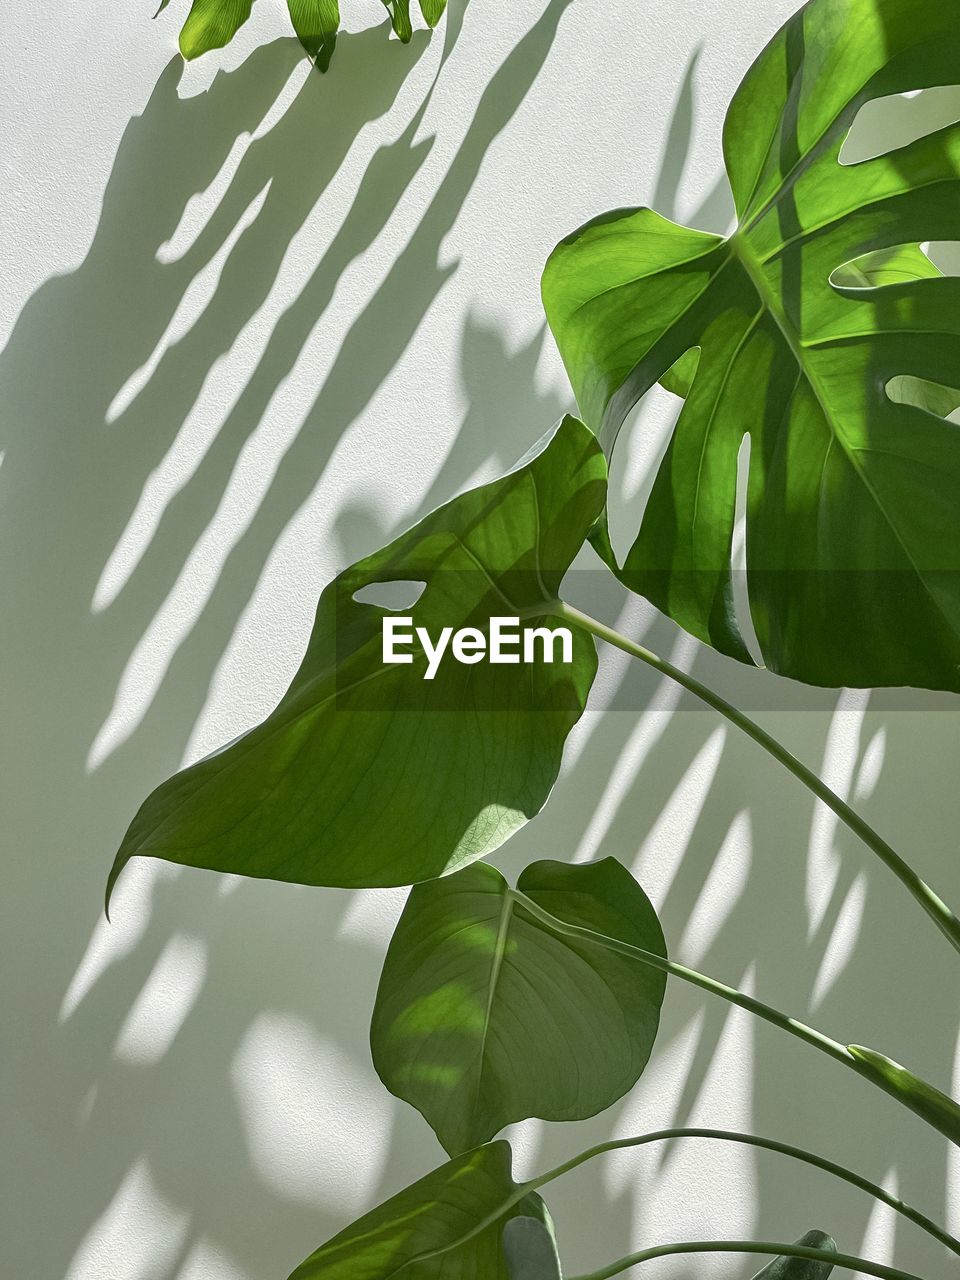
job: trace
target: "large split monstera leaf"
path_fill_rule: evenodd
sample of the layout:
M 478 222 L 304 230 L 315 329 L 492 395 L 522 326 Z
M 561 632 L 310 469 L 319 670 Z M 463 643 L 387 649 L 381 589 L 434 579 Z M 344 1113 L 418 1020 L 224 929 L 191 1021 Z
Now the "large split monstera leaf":
M 516 1272 L 509 1271 L 504 1251 L 504 1227 L 517 1217 L 545 1224 L 547 1240 L 553 1241 L 549 1215 L 540 1198 L 512 1180 L 510 1145 L 501 1141 L 482 1147 L 447 1163 L 385 1202 L 323 1245 L 294 1271 L 289 1280 L 381 1280 L 401 1273 L 405 1280 L 516 1280 Z
M 250 16 L 254 0 L 194 0 L 181 30 L 179 43 L 183 58 L 191 60 L 206 52 L 226 46 Z M 339 0 L 287 0 L 288 11 L 295 31 L 303 47 L 321 70 L 326 70 L 333 54 L 340 25 Z M 389 14 L 393 30 L 404 44 L 412 38 L 412 24 L 410 14 L 410 0 L 382 0 Z M 446 0 L 419 0 L 420 12 L 430 28 L 436 27 L 446 7 Z M 162 0 L 158 14 L 166 8 L 171 0 Z
M 424 654 L 411 647 L 407 666 L 384 663 L 383 623 L 391 611 L 354 597 L 383 583 L 425 584 L 417 603 L 403 612 L 436 643 L 443 628 L 487 630 L 493 617 L 520 618 L 524 635 L 542 625 L 567 570 L 603 506 L 606 466 L 597 441 L 582 423 L 568 417 L 509 475 L 451 500 L 385 548 L 344 571 L 323 591 L 307 653 L 287 693 L 267 720 L 227 747 L 171 778 L 147 799 L 124 838 L 110 877 L 110 889 L 128 859 L 142 854 L 202 868 L 307 884 L 348 887 L 408 884 L 435 877 L 489 853 L 542 807 L 557 775 L 565 738 L 583 711 L 598 661 L 592 638 L 576 631 L 568 661 L 545 662 L 542 639 L 534 662 L 463 664 L 448 655 L 428 681 Z
M 566 1121 L 584 1119 L 612 1105 L 634 1085 L 646 1065 L 656 1037 L 667 975 L 611 948 L 611 939 L 666 956 L 664 937 L 653 906 L 626 868 L 611 858 L 580 866 L 544 860 L 525 868 L 514 891 L 494 867 L 480 863 L 413 889 L 387 954 L 371 1027 L 373 1061 L 387 1088 L 419 1109 L 449 1153 L 456 1154 L 489 1139 L 507 1124 L 531 1117 Z M 575 939 L 561 932 L 564 923 L 582 931 Z M 531 915 L 531 902 L 548 914 Z
M 610 450 L 629 408 L 666 373 L 687 397 L 653 485 L 636 540 L 620 566 L 604 533 L 595 542 L 628 586 L 649 598 L 693 634 L 741 660 L 750 660 L 733 602 L 731 559 L 740 445 L 750 438 L 746 508 L 747 581 L 753 626 L 767 666 L 817 685 L 912 685 L 960 691 L 960 427 L 936 415 L 956 406 L 960 372 L 960 279 L 942 277 L 916 246 L 929 240 L 960 239 L 960 124 L 871 159 L 841 165 L 840 152 L 859 108 L 869 100 L 958 81 L 960 26 L 954 6 L 934 0 L 812 0 L 774 38 L 748 73 L 727 111 L 723 145 L 740 224 L 728 240 L 678 226 L 649 209 L 619 210 L 587 224 L 556 248 L 542 281 L 546 310 L 587 421 Z

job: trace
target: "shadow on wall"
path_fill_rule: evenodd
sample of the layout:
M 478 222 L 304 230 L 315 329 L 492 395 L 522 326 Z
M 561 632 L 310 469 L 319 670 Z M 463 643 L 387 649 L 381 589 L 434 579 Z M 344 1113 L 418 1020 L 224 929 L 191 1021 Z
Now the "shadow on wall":
M 397 140 L 375 152 L 343 224 L 322 248 L 316 267 L 270 334 L 264 351 L 189 479 L 169 502 L 133 574 L 104 609 L 91 609 L 98 584 L 152 474 L 184 431 L 207 376 L 237 342 L 268 296 L 287 248 L 340 168 L 361 126 L 389 111 L 424 42 L 399 56 L 380 29 L 345 39 L 328 76 L 310 76 L 278 119 L 247 147 L 217 208 L 182 258 L 160 260 L 190 200 L 213 184 L 240 136 L 260 126 L 301 56 L 294 40 L 265 46 L 195 99 L 178 98 L 179 61 L 171 63 L 119 147 L 93 244 L 79 269 L 45 284 L 26 306 L 0 359 L 0 567 L 6 884 L 2 908 L 4 1010 L 11 1045 L 2 1066 L 6 1160 L 18 1177 L 3 1196 L 3 1259 L 12 1274 L 83 1280 L 112 1271 L 128 1280 L 280 1275 L 331 1233 L 435 1158 L 429 1133 L 401 1154 L 387 1149 L 393 1110 L 369 1067 L 365 1033 L 382 956 L 350 929 L 353 896 L 148 872 L 112 939 L 121 958 L 108 966 L 85 963 L 112 849 L 138 800 L 181 761 L 219 662 L 278 537 L 310 498 L 337 444 L 398 360 L 455 266 L 439 267 L 439 252 L 492 141 L 512 117 L 547 56 L 567 0 L 554 0 L 518 47 L 494 70 L 461 146 L 425 215 L 343 342 L 323 386 L 192 628 L 176 650 L 145 716 L 123 745 L 91 772 L 86 763 L 132 653 L 169 595 L 221 502 L 236 463 L 350 264 L 375 240 L 430 151 L 430 140 L 415 142 L 426 99 Z M 560 408 L 530 390 L 534 348 L 515 356 L 478 322 L 464 333 L 465 387 L 479 398 L 439 480 L 450 495 L 484 462 L 512 457 Z M 186 334 L 165 346 L 162 341 L 195 280 L 223 259 L 212 297 Z M 491 386 L 504 398 L 499 437 L 474 429 L 489 411 Z M 136 1035 L 147 1001 L 155 1023 L 152 1049 Z M 345 1081 L 348 1097 L 325 1098 L 322 1084 Z M 447 22 L 444 57 L 460 31 L 456 14 Z M 132 398 L 117 396 L 137 375 L 141 384 Z
M 191 477 L 168 505 L 136 570 L 106 609 L 91 612 L 95 589 L 150 476 L 183 430 L 210 369 L 229 351 L 267 298 L 288 245 L 339 170 L 360 127 L 390 109 L 413 59 L 398 60 L 379 31 L 344 40 L 328 77 L 311 76 L 278 121 L 248 147 L 218 207 L 188 252 L 174 263 L 157 261 L 190 199 L 213 183 L 240 134 L 260 125 L 299 55 L 292 40 L 262 48 L 198 99 L 179 100 L 173 63 L 122 140 L 91 252 L 75 273 L 46 283 L 26 307 L 0 360 L 0 582 L 5 724 L 5 861 L 2 981 L 10 1052 L 3 1061 L 6 1157 L 18 1180 L 4 1195 L 2 1235 L 10 1274 L 63 1280 L 279 1277 L 326 1236 L 441 1157 L 418 1116 L 385 1098 L 368 1062 L 367 1025 L 382 957 L 363 922 L 396 912 L 400 895 L 319 893 L 154 868 L 116 926 L 124 954 L 107 968 L 82 968 L 110 857 L 133 806 L 181 761 L 214 674 L 274 544 L 315 490 L 335 447 L 393 368 L 455 268 L 439 266 L 440 251 L 492 142 L 511 119 L 547 57 L 567 0 L 555 0 L 489 80 L 459 151 L 376 294 L 349 329 L 315 400 L 135 732 L 94 772 L 85 766 L 129 659 L 216 513 L 236 463 L 350 265 L 373 242 L 427 157 L 431 143 L 415 140 L 426 105 L 370 162 L 349 213 L 279 322 Z M 734 981 L 753 971 L 758 988 L 802 1015 L 810 1007 L 828 941 L 859 876 L 869 909 L 854 952 L 815 1016 L 902 1055 L 940 1080 L 949 1068 L 957 1019 L 947 991 L 928 991 L 919 1010 L 913 977 L 928 955 L 921 940 L 908 970 L 899 947 L 901 901 L 849 839 L 835 838 L 845 857 L 817 929 L 806 935 L 804 854 L 812 821 L 806 796 L 705 716 L 684 715 L 645 674 L 614 668 L 608 674 L 632 712 L 586 722 L 553 805 L 504 852 L 504 866 L 543 856 L 615 854 L 657 887 L 668 935 L 706 968 Z M 936 1212 L 944 1166 L 889 1109 L 875 1113 L 827 1066 L 823 1112 L 815 1104 L 818 1067 L 761 1031 L 742 1083 L 759 1130 L 785 1136 L 783 1088 L 795 1098 L 793 1123 L 805 1144 L 850 1157 L 876 1177 L 896 1161 L 910 1190 Z M 447 499 L 484 466 L 509 464 L 567 406 L 533 388 L 542 335 L 511 352 L 496 331 L 471 318 L 462 339 L 466 419 L 420 510 Z M 643 1219 L 643 1191 L 610 1195 L 598 1177 L 554 1198 L 570 1260 L 595 1264 L 627 1251 L 636 1214 L 661 1235 L 674 1224 Z M 663 1049 L 694 1035 L 695 1053 L 672 1118 L 681 1123 L 702 1097 L 727 1014 L 682 991 L 670 994 Z M 888 757 L 898 768 L 896 789 L 878 792 L 870 815 L 896 834 L 906 797 L 936 793 L 921 724 L 887 726 Z M 226 256 L 213 296 L 191 330 L 167 348 L 133 400 L 108 422 L 118 393 L 150 360 L 192 283 L 220 252 Z M 603 1120 L 536 1134 L 542 1157 L 560 1156 L 638 1115 L 657 1126 L 672 1122 L 645 1093 Z M 784 1178 L 760 1184 L 761 1215 L 792 1236 L 830 1214 L 834 1187 L 799 1212 Z M 367 552 L 391 535 L 374 509 L 350 505 L 335 521 L 346 560 Z M 692 66 L 680 96 L 659 196 L 675 199 L 693 117 Z M 728 866 L 723 834 L 746 822 L 755 855 L 749 878 Z M 698 941 L 698 907 L 736 885 L 723 926 Z M 152 1050 L 133 1034 L 149 992 L 156 1025 Z M 824 733 L 819 719 L 799 732 L 801 752 L 816 762 Z M 892 1030 L 875 998 L 881 988 L 906 1021 Z M 703 670 L 721 684 L 727 667 L 700 654 Z M 596 607 L 611 617 L 619 594 L 612 583 Z M 652 640 L 669 649 L 676 632 L 659 621 Z M 722 184 L 703 216 L 723 218 Z M 857 1203 L 843 1221 L 862 1228 L 867 1211 Z M 166 1206 L 166 1229 L 157 1232 L 151 1206 Z M 830 861 L 835 833 L 815 834 Z M 954 815 L 944 806 L 943 847 Z

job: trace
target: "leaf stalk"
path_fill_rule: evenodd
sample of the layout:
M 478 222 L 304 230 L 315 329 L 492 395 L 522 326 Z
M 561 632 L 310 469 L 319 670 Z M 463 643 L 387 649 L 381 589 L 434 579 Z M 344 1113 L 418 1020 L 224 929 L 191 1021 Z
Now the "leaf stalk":
M 784 1155 L 825 1172 L 857 1188 L 912 1222 L 960 1257 L 960 1241 L 921 1212 L 893 1195 L 881 1186 L 826 1158 L 787 1143 L 734 1131 L 711 1128 L 679 1128 L 663 1129 L 642 1135 L 609 1140 L 587 1149 L 527 1184 L 526 1191 L 536 1190 L 584 1164 L 606 1153 L 678 1139 L 698 1139 L 734 1143 Z
M 730 1240 L 726 1241 L 687 1241 L 657 1246 L 634 1253 L 594 1272 L 571 1278 L 571 1280 L 606 1280 L 642 1263 L 664 1257 L 682 1254 L 725 1253 L 760 1254 L 775 1257 L 790 1257 L 825 1263 L 870 1275 L 881 1280 L 923 1280 L 914 1274 L 847 1254 L 795 1244 L 776 1243 L 767 1241 Z
M 952 945 L 960 954 L 960 919 L 939 896 L 887 842 L 849 805 L 785 747 L 746 715 L 696 678 L 655 653 L 565 602 L 558 601 L 553 610 L 554 615 L 608 643 L 672 679 L 731 722 L 778 761 L 800 781 L 873 851 L 902 884 Z

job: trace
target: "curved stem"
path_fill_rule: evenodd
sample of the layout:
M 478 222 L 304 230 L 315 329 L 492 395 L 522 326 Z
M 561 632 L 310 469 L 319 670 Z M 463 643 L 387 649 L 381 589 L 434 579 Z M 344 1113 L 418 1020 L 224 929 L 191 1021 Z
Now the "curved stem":
M 900 881 L 955 948 L 960 953 L 960 920 L 948 906 L 870 825 L 801 761 L 756 723 L 698 680 L 658 655 L 562 601 L 558 601 L 553 611 L 556 616 L 609 643 L 672 679 L 739 728 L 782 764 L 836 814 L 881 860 Z
M 916 1087 L 905 1087 L 896 1072 L 877 1071 L 868 1060 L 822 1032 L 739 990 L 654 952 L 632 945 L 612 936 L 571 924 L 552 914 L 519 890 L 513 889 L 512 895 L 528 914 L 542 922 L 553 932 L 630 957 L 720 997 L 801 1040 L 845 1065 L 905 1106 L 960 1146 L 960 1130 L 957 1126 L 960 1109 L 954 1101 L 911 1074 L 910 1079 Z M 930 1096 L 943 1100 L 939 1110 L 925 1105 Z
M 681 1138 L 703 1139 L 735 1143 L 781 1154 L 824 1171 L 863 1191 L 914 1223 L 954 1253 L 960 1256 L 960 1241 L 923 1214 L 886 1191 L 883 1187 L 832 1161 L 792 1145 L 743 1133 L 709 1128 L 674 1128 L 655 1131 L 645 1135 L 610 1140 L 596 1145 L 570 1159 L 527 1184 L 528 1190 L 535 1190 L 595 1158 L 606 1153 Z
M 572 1280 L 606 1280 L 642 1263 L 659 1258 L 681 1254 L 723 1253 L 763 1254 L 772 1257 L 792 1257 L 825 1263 L 876 1277 L 880 1280 L 923 1280 L 914 1274 L 847 1254 L 823 1250 L 796 1244 L 784 1244 L 765 1241 L 732 1240 L 728 1241 L 702 1241 L 682 1242 L 654 1247 L 632 1254 L 596 1271 L 572 1278 Z
M 737 989 L 658 954 L 622 941 L 614 937 L 571 924 L 552 914 L 515 888 L 514 893 L 524 909 L 555 932 L 608 949 L 638 960 L 720 997 L 800 1039 L 859 1072 L 859 1065 L 853 1054 L 842 1044 L 816 1029 Z

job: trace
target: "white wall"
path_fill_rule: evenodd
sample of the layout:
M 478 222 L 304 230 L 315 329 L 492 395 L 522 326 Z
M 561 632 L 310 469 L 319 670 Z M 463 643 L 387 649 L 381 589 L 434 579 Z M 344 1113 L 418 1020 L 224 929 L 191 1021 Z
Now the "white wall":
M 149 865 L 127 871 L 108 927 L 101 915 L 103 881 L 125 824 L 146 792 L 176 767 L 246 728 L 273 706 L 304 648 L 317 593 L 332 573 L 433 504 L 509 465 L 569 404 L 569 391 L 539 311 L 538 273 L 555 240 L 596 211 L 641 201 L 714 230 L 728 220 L 718 141 L 723 108 L 741 74 L 797 0 L 531 0 L 456 4 L 444 31 L 405 50 L 373 30 L 344 40 L 328 77 L 311 74 L 286 31 L 280 0 L 262 0 L 235 46 L 184 71 L 174 53 L 181 2 L 151 25 L 149 4 L 61 3 L 0 12 L 3 195 L 0 217 L 0 683 L 3 807 L 3 1193 L 0 1197 L 0 1274 L 25 1280 L 279 1280 L 321 1240 L 442 1158 L 420 1117 L 382 1092 L 365 1043 L 379 966 L 403 894 L 319 892 Z M 609 661 L 599 702 L 569 746 L 566 785 L 498 861 L 510 870 L 535 857 L 613 854 L 633 866 L 661 910 L 673 953 L 851 1040 L 874 1044 L 944 1085 L 956 1076 L 957 984 L 939 974 L 950 953 L 883 869 L 758 750 L 654 680 Z M 693 991 L 670 986 L 659 1047 L 642 1087 L 604 1117 L 575 1126 L 526 1125 L 518 1140 L 521 1167 L 541 1168 L 603 1136 L 684 1122 L 735 1127 L 792 1140 L 853 1165 L 960 1229 L 960 1208 L 945 1206 L 946 1145 L 850 1073 Z M 835 1232 L 843 1246 L 940 1280 L 954 1269 L 921 1235 L 823 1176 L 738 1150 L 693 1145 L 606 1161 L 559 1185 L 551 1198 L 571 1275 L 655 1240 L 713 1236 L 795 1237 L 814 1224 Z M 626 622 L 758 711 L 955 901 L 960 900 L 956 766 L 960 719 L 948 699 L 813 695 L 719 661 L 635 607 Z M 749 1276 L 742 1259 L 658 1263 L 656 1277 Z M 381 20 L 378 0 L 343 0 L 357 28 Z M 623 601 L 612 582 L 595 605 L 614 621 Z M 648 440 L 669 410 L 656 404 L 644 417 Z

